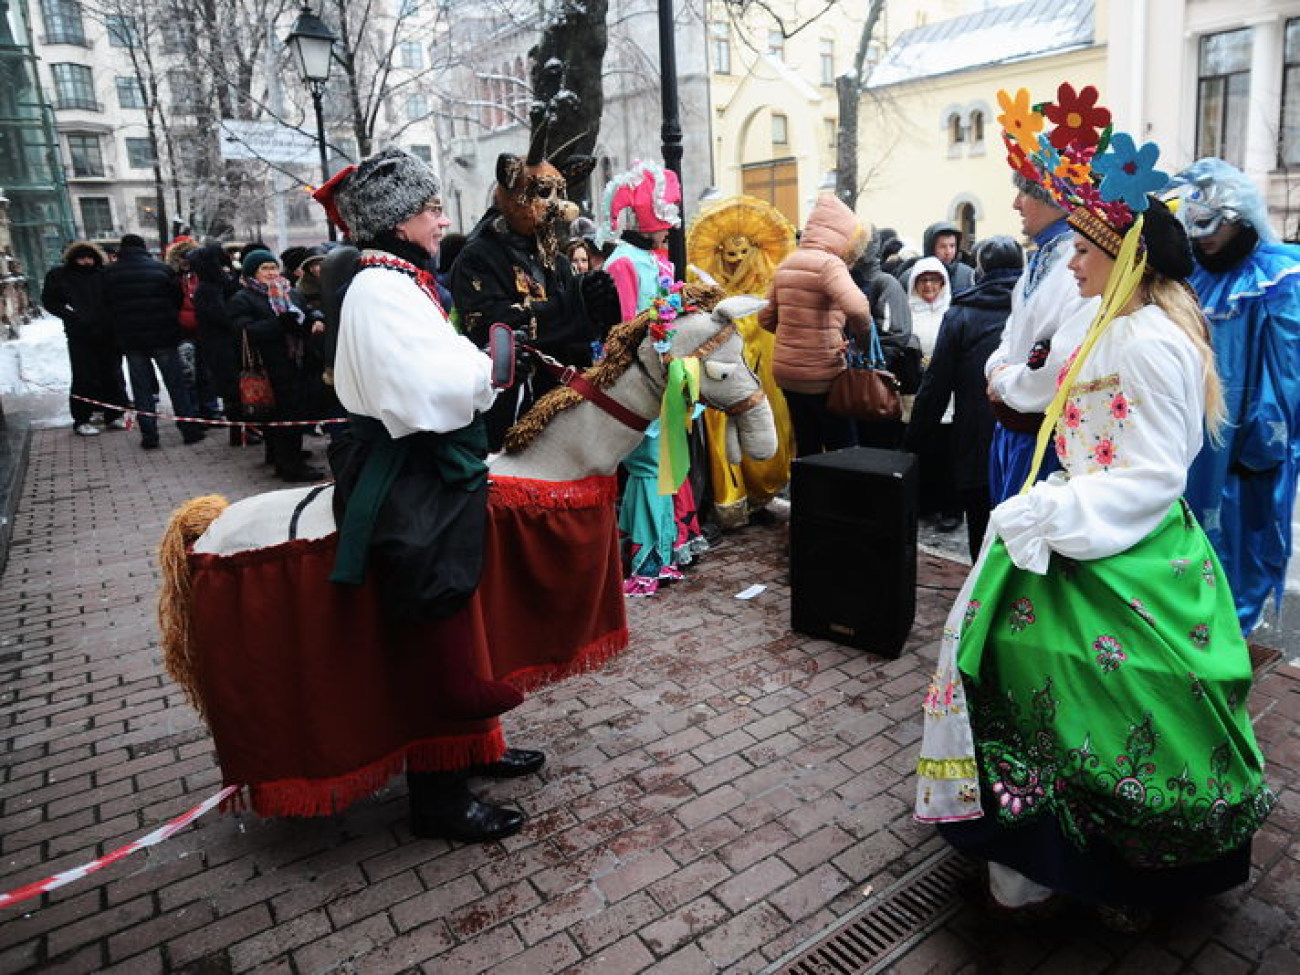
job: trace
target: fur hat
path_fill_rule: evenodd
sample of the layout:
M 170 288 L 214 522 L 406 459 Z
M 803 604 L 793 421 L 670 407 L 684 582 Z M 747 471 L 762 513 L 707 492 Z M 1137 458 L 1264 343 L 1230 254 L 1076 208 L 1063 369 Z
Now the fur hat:
M 344 168 L 314 193 L 313 197 L 325 207 L 328 216 L 352 241 L 365 242 L 372 241 L 419 213 L 430 200 L 440 194 L 440 183 L 432 169 L 417 157 L 400 149 L 389 147 L 365 159 L 360 164 Z

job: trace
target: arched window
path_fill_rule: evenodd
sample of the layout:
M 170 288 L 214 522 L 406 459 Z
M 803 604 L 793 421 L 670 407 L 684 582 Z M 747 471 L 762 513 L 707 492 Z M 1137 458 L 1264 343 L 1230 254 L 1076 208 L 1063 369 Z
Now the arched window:
M 973 143 L 982 143 L 984 140 L 984 114 L 981 110 L 976 110 L 971 113 L 969 125 L 970 135 L 970 141 Z
M 959 205 L 957 212 L 957 223 L 963 235 L 962 239 L 968 250 L 972 247 L 976 239 L 976 209 L 972 203 L 967 202 Z
M 965 130 L 960 116 L 954 113 L 949 119 L 949 146 L 958 144 L 963 142 L 965 138 Z

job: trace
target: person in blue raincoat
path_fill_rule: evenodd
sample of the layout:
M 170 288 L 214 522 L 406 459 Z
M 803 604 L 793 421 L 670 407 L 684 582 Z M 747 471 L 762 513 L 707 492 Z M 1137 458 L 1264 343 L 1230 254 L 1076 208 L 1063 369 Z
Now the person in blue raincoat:
M 1232 589 L 1243 633 L 1251 631 L 1259 622 L 1270 594 L 1280 602 L 1291 548 L 1291 525 L 1300 455 L 1300 247 L 1281 243 L 1268 223 L 1266 205 L 1247 175 L 1219 158 L 1202 158 L 1174 177 L 1170 184 L 1181 198 L 1179 214 L 1191 238 L 1197 266 L 1190 279 L 1207 317 L 1229 416 L 1219 444 L 1208 440 L 1190 470 L 1185 495 L 1221 560 Z

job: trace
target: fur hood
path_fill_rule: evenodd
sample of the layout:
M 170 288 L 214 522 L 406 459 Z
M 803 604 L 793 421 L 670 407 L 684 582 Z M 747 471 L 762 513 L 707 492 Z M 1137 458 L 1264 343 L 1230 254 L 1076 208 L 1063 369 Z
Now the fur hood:
M 107 255 L 101 247 L 90 241 L 78 240 L 70 243 L 62 254 L 62 260 L 65 265 L 72 265 L 78 257 L 89 255 L 94 257 L 98 268 L 103 268 L 107 263 Z

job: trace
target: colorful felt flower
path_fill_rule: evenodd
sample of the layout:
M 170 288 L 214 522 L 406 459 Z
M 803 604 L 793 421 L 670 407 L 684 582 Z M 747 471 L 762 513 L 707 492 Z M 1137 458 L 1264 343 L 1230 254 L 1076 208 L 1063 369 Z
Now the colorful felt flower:
M 1037 147 L 1031 154 L 1031 160 L 1038 169 L 1045 173 L 1054 173 L 1061 162 L 1061 155 L 1053 145 L 1045 134 L 1039 134 Z
M 1149 142 L 1138 148 L 1129 134 L 1121 132 L 1113 134 L 1108 151 L 1093 160 L 1093 171 L 1103 176 L 1099 192 L 1105 201 L 1122 201 L 1137 214 L 1144 211 L 1148 204 L 1147 195 L 1164 187 L 1169 179 L 1167 174 L 1154 168 L 1160 148 Z
M 1004 112 L 996 118 L 1004 131 L 1017 141 L 1027 154 L 1037 150 L 1037 134 L 1044 128 L 1044 117 L 1031 106 L 1029 89 L 1021 88 L 1013 95 L 1004 90 L 998 92 L 997 99 Z
M 1058 89 L 1056 104 L 1044 107 L 1044 114 L 1055 126 L 1050 135 L 1052 144 L 1060 150 L 1071 144 L 1095 146 L 1098 142 L 1100 134 L 1111 122 L 1110 110 L 1097 105 L 1099 93 L 1094 86 L 1087 86 L 1077 93 L 1070 83 L 1061 83 Z
M 1008 165 L 1014 170 L 1030 180 L 1036 182 L 1040 180 L 1040 175 L 1030 161 L 1024 149 L 1014 140 L 1004 132 L 1002 137 L 1008 153 L 1007 158 Z

